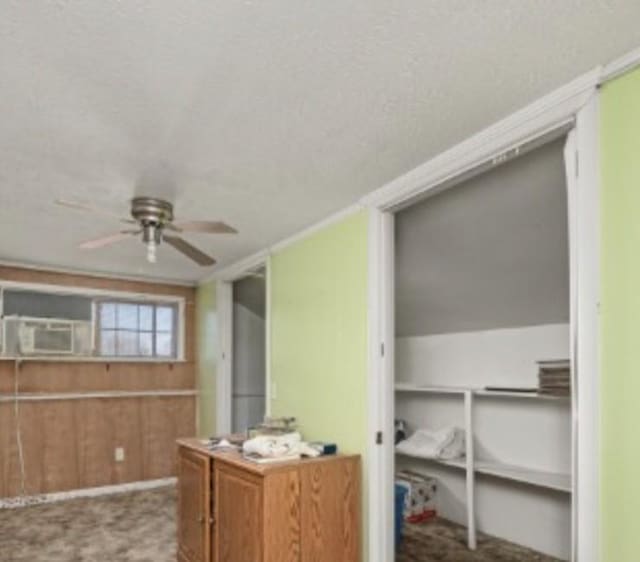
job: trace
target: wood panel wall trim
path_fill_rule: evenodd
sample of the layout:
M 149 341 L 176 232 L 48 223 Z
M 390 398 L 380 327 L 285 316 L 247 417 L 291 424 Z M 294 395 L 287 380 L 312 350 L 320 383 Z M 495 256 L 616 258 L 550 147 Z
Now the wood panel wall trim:
M 130 398 L 153 397 L 193 397 L 199 393 L 195 390 L 152 390 L 148 391 L 123 391 L 101 392 L 67 393 L 20 393 L 16 396 L 15 394 L 0 394 L 0 402 L 29 401 L 68 400 L 80 400 L 110 398 Z

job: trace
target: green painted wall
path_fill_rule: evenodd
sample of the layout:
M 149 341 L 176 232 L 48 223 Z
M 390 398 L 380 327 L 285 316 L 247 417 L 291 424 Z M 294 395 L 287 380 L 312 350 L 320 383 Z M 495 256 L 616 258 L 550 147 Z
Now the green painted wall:
M 216 286 L 214 281 L 198 287 L 196 295 L 196 306 L 197 340 L 196 344 L 197 364 L 198 408 L 197 430 L 200 437 L 207 437 L 215 434 L 215 401 L 217 350 L 218 345 L 216 299 Z
M 277 397 L 272 402 L 272 414 L 277 415 L 292 415 L 297 416 L 305 438 L 336 441 L 343 452 L 364 453 L 365 447 L 367 385 L 367 215 L 363 212 L 322 230 L 274 255 L 271 261 L 271 378 L 276 385 Z
M 304 439 L 334 441 L 342 452 L 361 453 L 363 460 L 363 539 L 365 561 L 367 539 L 366 455 L 368 343 L 367 295 L 368 279 L 367 239 L 368 217 L 366 212 L 361 212 L 302 240 L 273 255 L 270 263 L 271 313 L 271 380 L 275 383 L 277 395 L 271 402 L 272 414 L 297 416 Z
M 603 562 L 630 562 L 640 559 L 640 535 L 637 522 L 640 511 L 640 439 L 636 433 L 640 424 L 640 117 L 640 71 L 634 71 L 604 85 L 601 97 L 601 168 L 602 180 L 601 203 L 601 416 L 601 537 Z

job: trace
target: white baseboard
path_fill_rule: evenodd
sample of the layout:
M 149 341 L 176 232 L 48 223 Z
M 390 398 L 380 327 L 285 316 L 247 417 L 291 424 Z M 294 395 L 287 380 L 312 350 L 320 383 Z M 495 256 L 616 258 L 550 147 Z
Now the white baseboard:
M 113 494 L 117 494 L 136 491 L 148 490 L 177 484 L 177 478 L 173 477 L 160 479 L 134 482 L 121 484 L 89 488 L 28 496 L 21 496 L 9 498 L 0 498 L 0 509 L 9 509 L 49 503 L 79 498 L 96 497 Z

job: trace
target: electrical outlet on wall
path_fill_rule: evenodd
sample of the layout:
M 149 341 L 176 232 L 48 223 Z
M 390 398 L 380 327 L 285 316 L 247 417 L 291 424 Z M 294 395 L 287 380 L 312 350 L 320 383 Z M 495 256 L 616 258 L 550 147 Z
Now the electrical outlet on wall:
M 115 461 L 118 462 L 123 462 L 125 459 L 125 451 L 123 447 L 116 447 L 115 450 Z

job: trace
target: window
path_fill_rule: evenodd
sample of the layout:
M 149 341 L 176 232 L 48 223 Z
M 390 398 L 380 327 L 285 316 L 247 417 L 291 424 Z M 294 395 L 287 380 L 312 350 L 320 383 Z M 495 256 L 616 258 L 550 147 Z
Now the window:
M 177 305 L 141 302 L 119 301 L 97 301 L 97 320 L 98 354 L 101 356 L 177 358 L 177 320 L 178 314 Z

